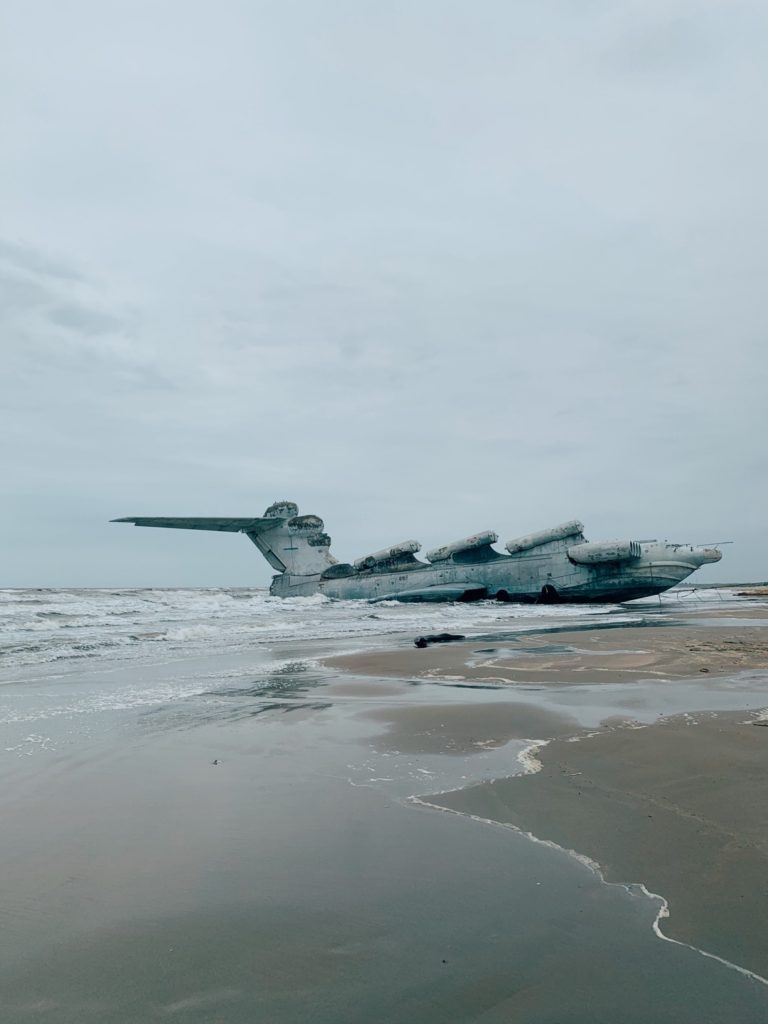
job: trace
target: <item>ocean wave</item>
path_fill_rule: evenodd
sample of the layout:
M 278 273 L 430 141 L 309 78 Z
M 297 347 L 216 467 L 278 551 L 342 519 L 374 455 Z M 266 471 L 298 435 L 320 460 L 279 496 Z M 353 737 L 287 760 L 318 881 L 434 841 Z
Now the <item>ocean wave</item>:
M 277 641 L 351 639 L 400 634 L 448 631 L 454 632 L 515 631 L 541 624 L 610 617 L 612 621 L 635 621 L 650 612 L 648 603 L 636 602 L 634 606 L 546 605 L 510 605 L 490 601 L 467 604 L 411 605 L 388 600 L 373 606 L 365 602 L 332 600 L 321 594 L 281 599 L 260 588 L 104 589 L 0 590 L 0 611 L 3 621 L 3 639 L 0 645 L 0 665 L 23 666 L 80 659 L 84 657 L 114 660 L 157 658 L 159 647 L 169 652 L 226 652 Z M 680 607 L 727 601 L 730 595 L 708 591 L 684 594 L 672 592 L 664 598 Z

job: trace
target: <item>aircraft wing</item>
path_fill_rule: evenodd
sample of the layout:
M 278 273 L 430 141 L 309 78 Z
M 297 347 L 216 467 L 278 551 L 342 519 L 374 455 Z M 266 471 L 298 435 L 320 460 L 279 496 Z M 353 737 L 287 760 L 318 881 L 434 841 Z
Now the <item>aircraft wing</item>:
M 207 517 L 124 517 L 110 521 L 114 522 L 131 523 L 137 526 L 200 530 L 225 532 L 262 533 L 283 523 L 283 519 L 275 518 L 229 518 Z

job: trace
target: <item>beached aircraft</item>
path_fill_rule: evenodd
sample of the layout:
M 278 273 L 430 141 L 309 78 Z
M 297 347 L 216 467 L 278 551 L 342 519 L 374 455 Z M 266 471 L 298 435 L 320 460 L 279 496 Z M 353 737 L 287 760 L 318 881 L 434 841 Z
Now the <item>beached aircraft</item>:
M 581 522 L 573 521 L 508 541 L 505 554 L 492 547 L 499 539 L 494 531 L 481 532 L 426 552 L 426 562 L 415 558 L 422 545 L 410 539 L 357 559 L 353 564 L 341 563 L 330 554 L 331 541 L 319 516 L 300 514 L 295 503 L 282 500 L 271 505 L 261 518 L 125 517 L 114 520 L 139 526 L 244 533 L 276 571 L 269 593 L 282 597 L 322 594 L 339 599 L 418 601 L 461 601 L 489 599 L 518 602 L 620 602 L 658 594 L 681 582 L 703 564 L 721 560 L 719 549 L 652 540 L 587 542 Z

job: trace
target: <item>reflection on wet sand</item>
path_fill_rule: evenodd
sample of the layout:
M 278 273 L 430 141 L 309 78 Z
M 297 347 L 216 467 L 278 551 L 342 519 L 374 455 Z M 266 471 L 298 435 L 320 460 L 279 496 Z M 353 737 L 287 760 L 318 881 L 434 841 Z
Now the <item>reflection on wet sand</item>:
M 465 754 L 499 747 L 514 739 L 571 735 L 579 731 L 578 723 L 573 719 L 536 706 L 519 703 L 495 703 L 464 704 L 453 706 L 425 704 L 407 707 L 389 707 L 363 713 L 361 717 L 388 724 L 388 731 L 372 740 L 377 749 L 411 753 Z

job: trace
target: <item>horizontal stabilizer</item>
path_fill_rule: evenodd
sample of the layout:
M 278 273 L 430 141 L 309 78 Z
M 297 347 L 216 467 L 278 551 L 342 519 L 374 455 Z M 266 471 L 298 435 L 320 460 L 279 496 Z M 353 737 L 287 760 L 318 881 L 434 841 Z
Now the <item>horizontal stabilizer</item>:
M 132 523 L 137 526 L 228 532 L 259 533 L 282 524 L 283 520 L 276 518 L 228 518 L 206 517 L 124 517 L 111 521 L 116 522 Z

